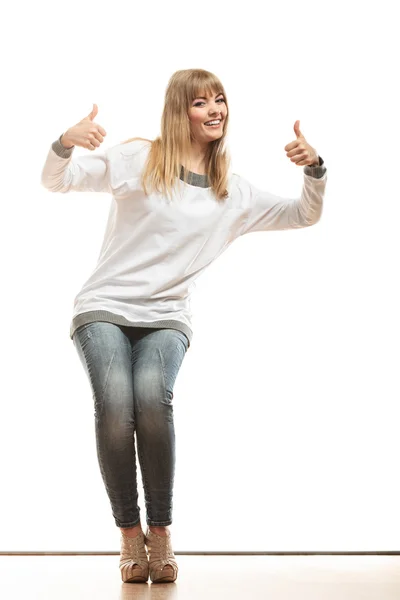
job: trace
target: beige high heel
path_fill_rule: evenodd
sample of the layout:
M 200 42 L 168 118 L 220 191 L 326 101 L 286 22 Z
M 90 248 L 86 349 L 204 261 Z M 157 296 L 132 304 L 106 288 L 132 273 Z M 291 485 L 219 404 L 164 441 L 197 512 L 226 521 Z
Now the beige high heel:
M 173 582 L 176 580 L 178 573 L 178 567 L 175 556 L 172 549 L 171 540 L 171 534 L 169 530 L 166 530 L 167 534 L 166 536 L 161 536 L 154 533 L 147 527 L 145 542 L 149 555 L 149 560 L 150 578 L 153 583 L 164 583 Z
M 136 536 L 132 538 L 128 536 L 121 531 L 121 550 L 119 567 L 120 567 L 122 581 L 129 583 L 143 583 L 147 582 L 149 575 L 149 564 L 146 550 L 144 542 L 145 539 L 142 531 Z

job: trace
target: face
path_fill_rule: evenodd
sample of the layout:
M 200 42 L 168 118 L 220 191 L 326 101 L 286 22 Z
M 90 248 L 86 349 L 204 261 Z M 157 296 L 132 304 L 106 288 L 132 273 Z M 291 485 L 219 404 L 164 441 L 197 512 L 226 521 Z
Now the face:
M 227 109 L 223 94 L 217 94 L 206 98 L 200 97 L 194 99 L 188 113 L 189 118 L 193 135 L 197 141 L 201 143 L 212 141 L 221 137 L 223 133 L 224 122 L 227 115 Z M 216 119 L 220 120 L 219 126 L 205 125 L 205 123 Z

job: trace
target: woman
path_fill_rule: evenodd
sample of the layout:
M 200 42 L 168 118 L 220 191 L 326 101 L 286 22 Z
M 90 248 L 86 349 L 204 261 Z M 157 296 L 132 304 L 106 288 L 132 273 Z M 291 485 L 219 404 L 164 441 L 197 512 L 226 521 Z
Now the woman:
M 97 265 L 75 299 L 70 335 L 91 384 L 95 409 L 95 428 L 99 465 L 116 524 L 121 530 L 120 570 L 123 582 L 146 582 L 149 575 L 153 582 L 174 582 L 179 568 L 171 544 L 172 505 L 175 459 L 175 438 L 172 401 L 175 380 L 192 339 L 190 303 L 191 286 L 198 275 L 240 236 L 255 231 L 278 230 L 306 227 L 315 224 L 320 218 L 327 177 L 322 160 L 301 134 L 298 120 L 294 127 L 296 139 L 285 147 L 287 157 L 298 166 L 304 166 L 304 183 L 300 199 L 287 199 L 259 190 L 241 176 L 230 172 L 230 159 L 225 147 L 229 116 L 227 96 L 219 79 L 207 70 L 191 69 L 176 72 L 170 79 L 166 92 L 160 137 L 153 141 L 135 137 L 102 152 L 76 158 L 72 156 L 75 145 L 94 151 L 103 143 L 107 132 L 94 121 L 98 111 L 96 104 L 88 116 L 65 132 L 50 148 L 42 173 L 42 184 L 52 192 L 87 191 L 111 193 L 112 199 L 105 234 Z M 137 450 L 145 493 L 147 529 L 145 536 L 141 528 L 136 476 L 135 431 Z

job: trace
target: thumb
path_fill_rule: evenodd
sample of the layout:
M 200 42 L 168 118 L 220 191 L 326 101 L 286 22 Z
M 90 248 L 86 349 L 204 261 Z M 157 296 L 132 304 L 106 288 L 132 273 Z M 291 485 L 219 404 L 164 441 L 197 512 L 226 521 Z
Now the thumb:
M 97 104 L 93 104 L 93 108 L 91 112 L 88 116 L 84 118 L 84 120 L 88 120 L 93 121 L 97 115 L 98 113 L 98 108 Z
M 294 131 L 296 135 L 297 138 L 302 137 L 304 137 L 300 130 L 299 123 L 300 125 L 300 120 L 297 120 L 294 125 Z

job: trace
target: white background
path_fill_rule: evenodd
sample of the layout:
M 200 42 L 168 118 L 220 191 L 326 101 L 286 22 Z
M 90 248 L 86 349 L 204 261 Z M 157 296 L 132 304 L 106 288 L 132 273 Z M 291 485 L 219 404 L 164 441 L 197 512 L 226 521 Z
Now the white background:
M 119 550 L 119 537 L 97 463 L 91 389 L 69 334 L 73 299 L 94 268 L 102 240 L 111 197 L 105 194 L 52 194 L 40 185 L 41 170 L 52 142 L 92 110 L 93 102 L 100 108 L 96 121 L 107 130 L 105 148 L 135 136 L 153 139 L 159 134 L 165 89 L 172 74 L 179 69 L 202 68 L 215 72 L 224 84 L 230 105 L 229 145 L 233 170 L 258 187 L 286 197 L 300 197 L 304 170 L 286 158 L 285 145 L 296 139 L 293 127 L 298 118 L 303 135 L 324 159 L 329 174 L 321 221 L 313 227 L 294 231 L 252 233 L 239 239 L 199 278 L 192 299 L 194 337 L 173 390 L 177 453 L 172 532 L 174 550 L 283 551 L 369 551 L 400 550 L 399 421 L 399 160 L 399 96 L 396 89 L 399 43 L 393 2 L 251 2 L 151 3 L 75 1 L 62 2 L 21 2 L 7 8 L 2 27 L 1 165 L 2 169 L 1 298 L 2 357 L 0 440 L 1 461 L 0 550 L 90 551 Z M 146 527 L 143 491 L 139 480 L 142 527 Z M 78 147 L 75 156 L 89 152 Z

